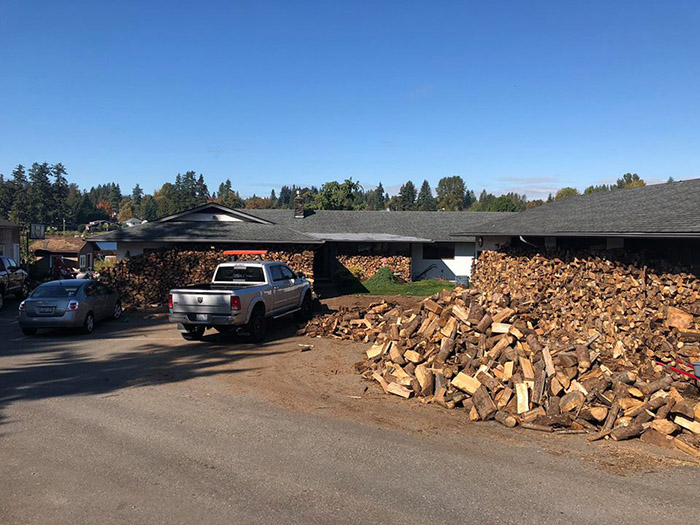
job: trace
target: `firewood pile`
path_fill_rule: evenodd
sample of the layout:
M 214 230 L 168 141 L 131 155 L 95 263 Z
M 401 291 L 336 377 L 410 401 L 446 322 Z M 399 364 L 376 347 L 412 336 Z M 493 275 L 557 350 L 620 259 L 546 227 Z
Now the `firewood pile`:
M 644 440 L 700 456 L 700 405 L 697 401 L 697 390 L 689 378 L 655 362 L 678 365 L 689 360 L 700 360 L 697 342 L 697 319 L 684 317 L 679 326 L 678 311 L 667 312 L 653 326 L 670 343 L 647 355 L 644 347 L 630 347 L 624 355 L 616 355 L 616 345 L 608 345 L 604 334 L 591 328 L 580 331 L 578 336 L 554 337 L 548 321 L 538 322 L 528 304 L 523 315 L 509 296 L 498 292 L 489 294 L 460 287 L 423 300 L 415 308 L 403 309 L 389 302 L 374 303 L 368 308 L 346 308 L 332 314 L 315 318 L 304 328 L 307 335 L 333 337 L 373 343 L 359 369 L 365 378 L 376 381 L 386 393 L 406 398 L 418 397 L 422 402 L 466 410 L 471 421 L 495 420 L 506 426 L 556 433 L 588 433 L 591 440 L 606 438 L 621 440 L 640 437 Z
M 210 281 L 218 264 L 230 261 L 231 257 L 218 250 L 201 251 L 172 249 L 139 255 L 117 262 L 114 267 L 103 270 L 100 274 L 100 280 L 113 286 L 120 294 L 123 305 L 128 308 L 159 307 L 167 303 L 168 291 L 173 288 L 192 285 Z M 262 258 L 286 263 L 295 271 L 304 272 L 307 277 L 312 278 L 313 268 L 313 251 L 301 249 L 297 251 L 269 251 Z M 257 256 L 239 256 L 238 260 L 256 260 Z
M 345 268 L 362 281 L 372 277 L 383 267 L 389 267 L 393 272 L 396 275 L 407 281 L 411 279 L 411 258 L 407 256 L 397 255 L 381 256 L 383 255 L 338 255 L 337 260 L 340 266 Z

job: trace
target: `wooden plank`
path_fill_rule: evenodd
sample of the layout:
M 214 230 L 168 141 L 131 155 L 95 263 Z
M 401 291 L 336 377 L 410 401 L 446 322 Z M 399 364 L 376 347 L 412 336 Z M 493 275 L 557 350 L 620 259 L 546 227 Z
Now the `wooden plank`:
M 492 323 L 491 326 L 492 333 L 497 334 L 507 334 L 510 330 L 512 325 L 504 323 Z
M 548 347 L 545 346 L 542 350 L 542 354 L 545 365 L 545 371 L 548 377 L 554 376 L 556 372 L 554 366 L 552 357 Z
M 389 383 L 387 388 L 388 392 L 398 396 L 406 399 L 410 398 L 413 392 L 404 386 L 394 382 Z
M 678 415 L 674 418 L 673 422 L 678 425 L 696 434 L 700 434 L 700 422 L 692 421 L 681 415 Z

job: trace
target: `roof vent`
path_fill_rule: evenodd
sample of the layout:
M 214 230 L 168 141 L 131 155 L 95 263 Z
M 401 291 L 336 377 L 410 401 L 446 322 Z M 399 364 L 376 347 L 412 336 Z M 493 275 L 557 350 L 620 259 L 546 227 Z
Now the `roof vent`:
M 304 204 L 304 199 L 299 190 L 297 190 L 297 193 L 294 199 L 294 217 L 299 219 L 303 219 L 305 215 Z

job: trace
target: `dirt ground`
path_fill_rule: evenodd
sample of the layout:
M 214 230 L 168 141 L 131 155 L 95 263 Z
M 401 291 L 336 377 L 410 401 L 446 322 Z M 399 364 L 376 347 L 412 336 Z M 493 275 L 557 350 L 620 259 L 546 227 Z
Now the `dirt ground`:
M 398 397 L 385 395 L 377 384 L 362 379 L 355 368 L 369 345 L 324 338 L 312 338 L 296 335 L 296 325 L 288 320 L 278 320 L 271 323 L 269 336 L 262 346 L 267 351 L 251 360 L 243 358 L 234 363 L 217 365 L 239 369 L 235 375 L 224 375 L 232 390 L 245 395 L 264 399 L 291 409 L 323 415 L 335 419 L 348 419 L 417 434 L 458 446 L 471 438 L 496 439 L 514 446 L 535 445 L 544 453 L 559 455 L 565 454 L 578 456 L 581 461 L 620 475 L 660 470 L 678 466 L 700 465 L 697 460 L 681 452 L 647 445 L 637 440 L 619 443 L 606 441 L 589 443 L 584 435 L 563 435 L 543 434 L 522 429 L 507 429 L 494 422 L 470 422 L 465 411 L 459 408 L 450 410 L 415 399 L 405 400 Z M 333 310 L 343 305 L 367 305 L 379 299 L 366 296 L 345 296 L 324 301 L 324 307 Z M 409 297 L 387 298 L 408 306 L 414 304 L 418 299 Z M 250 351 L 254 346 L 235 340 L 242 352 Z M 229 346 L 228 337 L 210 336 Z M 307 350 L 304 345 L 314 345 Z

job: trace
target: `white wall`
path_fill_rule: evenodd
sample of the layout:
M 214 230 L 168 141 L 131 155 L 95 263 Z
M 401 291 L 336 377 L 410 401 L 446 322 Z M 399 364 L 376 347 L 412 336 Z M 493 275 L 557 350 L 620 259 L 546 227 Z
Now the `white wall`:
M 421 279 L 428 279 L 439 278 L 454 281 L 456 276 L 470 276 L 475 253 L 475 243 L 455 243 L 455 255 L 453 259 L 441 259 L 435 260 L 427 259 L 423 259 L 423 244 L 412 244 L 411 250 L 412 256 L 412 276 L 415 278 L 430 266 L 435 264 L 435 267 L 428 271 Z
M 193 213 L 185 215 L 177 219 L 179 221 L 204 221 L 209 222 L 213 221 L 232 222 L 243 222 L 238 218 L 227 214 L 219 213 L 215 213 L 210 212 L 206 213 Z

